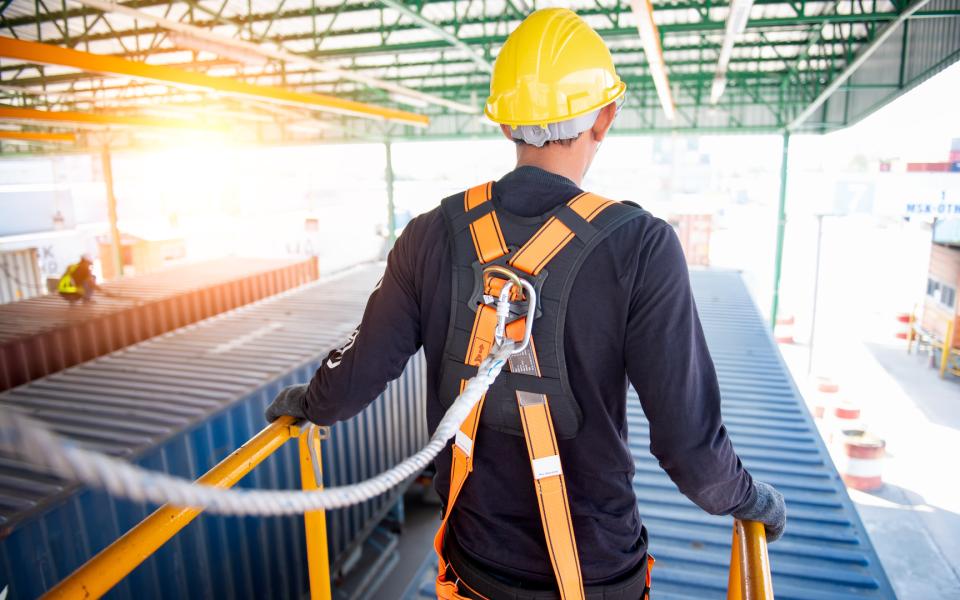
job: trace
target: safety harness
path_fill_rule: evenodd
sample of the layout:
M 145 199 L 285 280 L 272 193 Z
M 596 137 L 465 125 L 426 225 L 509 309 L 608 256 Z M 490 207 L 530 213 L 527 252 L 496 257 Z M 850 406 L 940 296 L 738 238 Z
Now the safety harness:
M 443 520 L 433 542 L 440 561 L 435 591 L 440 599 L 453 600 L 468 597 L 459 593 L 457 580 L 450 580 L 443 548 L 447 525 L 459 495 L 473 468 L 473 451 L 480 424 L 502 432 L 523 437 L 527 447 L 548 553 L 562 600 L 583 600 L 585 593 L 557 440 L 575 438 L 582 424 L 582 411 L 571 391 L 565 366 L 563 347 L 566 308 L 574 280 L 588 254 L 618 227 L 643 213 L 636 205 L 612 201 L 590 193 L 583 193 L 544 215 L 547 221 L 524 219 L 495 211 L 492 181 L 444 200 L 441 205 L 451 242 L 453 277 L 451 313 L 439 397 L 447 408 L 497 341 L 509 338 L 520 344 L 508 361 L 509 373 L 505 371 L 464 420 L 454 440 L 449 494 Z M 531 334 L 535 328 L 536 345 Z

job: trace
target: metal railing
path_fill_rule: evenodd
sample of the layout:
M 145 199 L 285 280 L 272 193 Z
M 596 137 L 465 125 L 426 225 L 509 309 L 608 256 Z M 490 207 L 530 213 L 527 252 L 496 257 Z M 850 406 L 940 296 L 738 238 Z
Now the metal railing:
M 907 338 L 907 354 L 911 353 L 916 340 L 919 353 L 925 347 L 940 349 L 939 377 L 945 378 L 947 372 L 960 377 L 960 368 L 951 366 L 952 358 L 960 356 L 960 352 L 953 347 L 956 334 L 955 327 L 955 321 L 952 317 L 945 319 L 945 331 L 942 338 L 932 332 L 928 331 L 917 325 L 916 308 L 909 316 L 909 328 Z
M 96 598 L 104 595 L 199 515 L 203 509 L 168 505 L 163 506 L 100 552 L 45 594 L 44 599 Z M 322 489 L 321 436 L 317 426 L 300 427 L 292 417 L 285 416 L 276 420 L 198 479 L 196 483 L 229 489 L 292 438 L 298 441 L 302 490 Z M 773 600 L 772 582 L 764 526 L 757 522 L 734 520 L 727 600 Z M 331 600 L 331 592 L 325 511 L 320 510 L 304 513 L 310 600 Z
M 200 514 L 202 509 L 164 505 L 113 543 L 103 550 L 45 594 L 44 598 L 66 599 L 99 597 L 105 594 Z M 197 483 L 224 488 L 230 488 L 289 440 L 297 438 L 299 446 L 301 485 L 304 490 L 322 489 L 319 429 L 313 426 L 301 428 L 292 417 L 284 416 L 272 423 L 197 480 Z M 305 512 L 306 546 L 311 600 L 330 600 L 331 595 L 325 511 Z
M 761 523 L 736 519 L 734 523 L 727 596 L 727 600 L 774 600 L 772 580 L 764 525 Z

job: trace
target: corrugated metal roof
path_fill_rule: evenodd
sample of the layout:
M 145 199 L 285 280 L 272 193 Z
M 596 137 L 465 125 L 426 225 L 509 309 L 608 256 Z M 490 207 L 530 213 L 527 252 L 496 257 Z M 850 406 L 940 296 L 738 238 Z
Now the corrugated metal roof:
M 771 546 L 770 556 L 777 600 L 889 598 L 895 597 L 883 568 L 812 419 L 779 354 L 767 328 L 738 273 L 708 270 L 691 272 L 691 280 L 707 339 L 716 365 L 723 396 L 723 417 L 741 459 L 756 478 L 771 483 L 783 492 L 787 502 L 789 519 L 785 537 Z M 655 597 L 659 600 L 725 598 L 733 520 L 706 514 L 680 494 L 649 452 L 648 425 L 634 393 L 627 400 L 630 443 L 637 470 L 634 483 L 641 515 L 649 531 L 650 549 L 658 561 L 653 573 Z M 433 598 L 434 557 L 430 554 L 405 596 L 406 600 Z

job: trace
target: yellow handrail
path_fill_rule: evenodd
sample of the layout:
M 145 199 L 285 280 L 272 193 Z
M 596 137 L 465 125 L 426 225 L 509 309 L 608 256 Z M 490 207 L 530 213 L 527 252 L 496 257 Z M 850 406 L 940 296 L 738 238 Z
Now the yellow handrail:
M 202 509 L 164 505 L 109 546 L 103 550 L 45 594 L 44 599 L 76 599 L 101 597 L 201 513 Z M 272 423 L 197 480 L 197 483 L 224 488 L 230 488 L 291 438 L 300 438 L 300 456 L 302 489 L 317 489 L 323 482 L 316 480 L 314 468 L 309 450 L 309 443 L 315 444 L 315 457 L 320 458 L 319 438 L 308 440 L 291 416 L 283 416 Z M 331 596 L 324 511 L 305 514 L 308 567 L 310 576 L 311 600 L 329 600 Z
M 735 519 L 734 524 L 727 597 L 728 600 L 774 600 L 772 580 L 764 525 L 758 522 Z

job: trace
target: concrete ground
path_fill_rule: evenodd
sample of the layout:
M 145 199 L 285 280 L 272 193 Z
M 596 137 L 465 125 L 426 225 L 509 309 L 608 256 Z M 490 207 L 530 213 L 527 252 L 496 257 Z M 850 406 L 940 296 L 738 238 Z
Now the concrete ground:
M 960 380 L 945 381 L 938 377 L 927 356 L 907 355 L 905 343 L 886 335 L 865 339 L 849 330 L 820 343 L 812 374 L 829 376 L 840 384 L 840 396 L 861 405 L 863 422 L 868 430 L 886 441 L 887 455 L 883 465 L 884 487 L 871 493 L 849 491 L 896 592 L 900 599 L 960 599 L 960 484 L 957 477 L 956 457 L 960 454 Z M 798 384 L 808 399 L 816 393 L 807 371 L 808 346 L 781 344 L 780 348 Z

